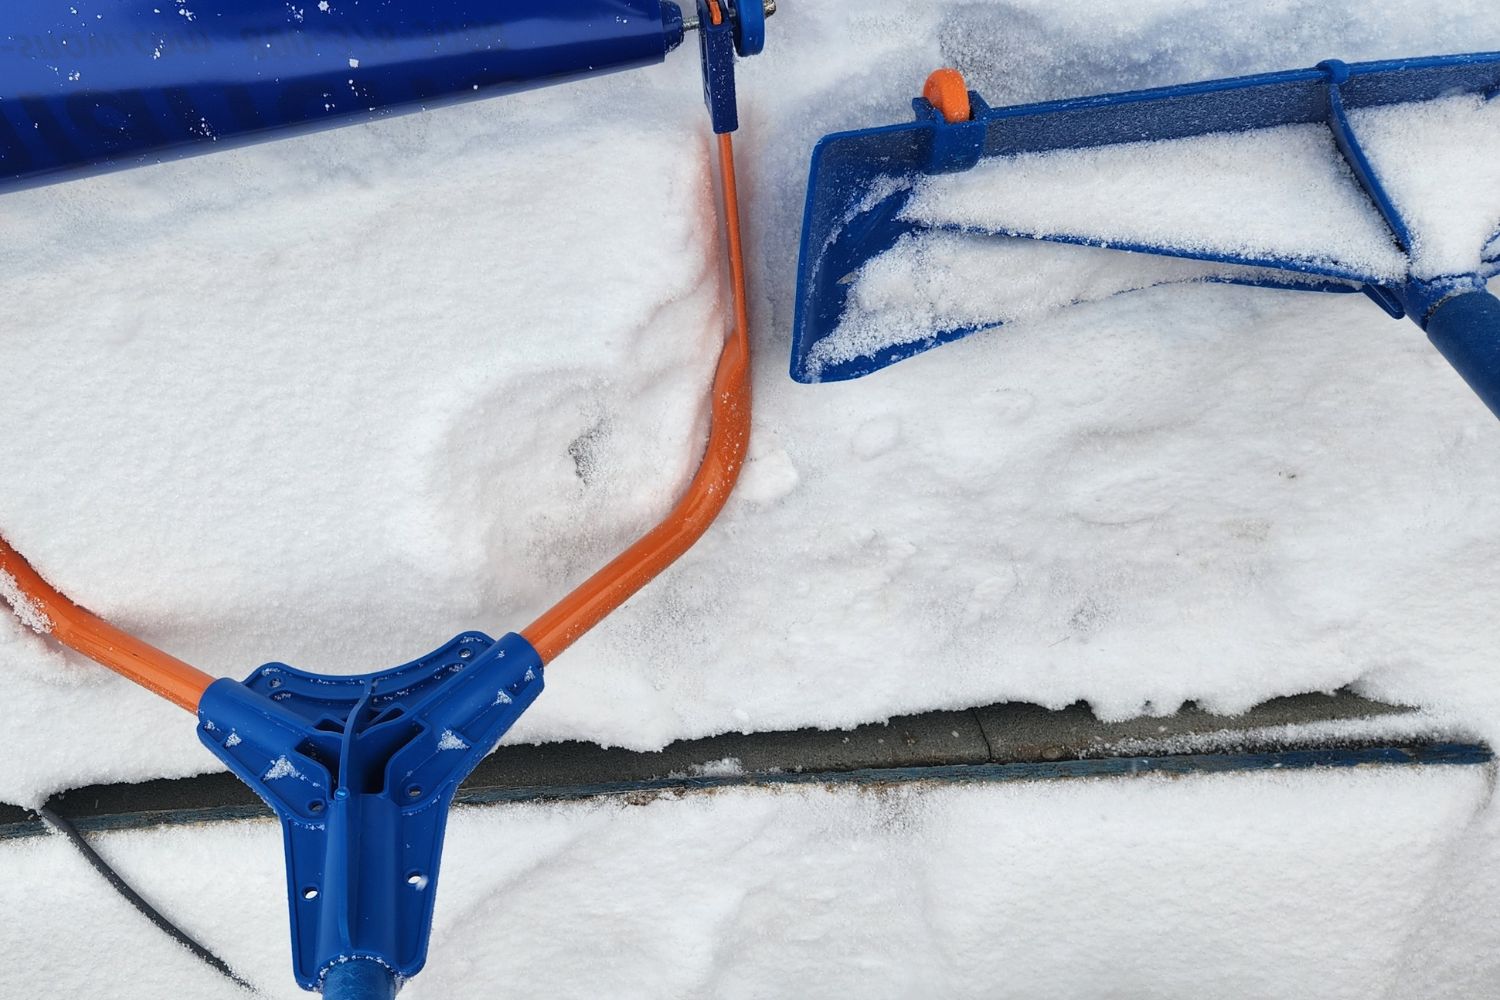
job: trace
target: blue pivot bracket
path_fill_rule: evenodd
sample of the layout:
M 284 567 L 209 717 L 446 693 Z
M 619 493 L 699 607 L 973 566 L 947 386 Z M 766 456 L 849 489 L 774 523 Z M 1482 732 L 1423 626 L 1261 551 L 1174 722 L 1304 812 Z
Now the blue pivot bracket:
M 352 677 L 319 676 L 275 662 L 259 668 L 243 683 L 224 678 L 209 686 L 199 705 L 199 739 L 276 812 L 283 826 L 295 976 L 302 987 L 342 996 L 391 996 L 401 981 L 419 972 L 426 959 L 446 817 L 457 787 L 543 690 L 541 657 L 523 637 L 510 633 L 497 641 L 481 633 L 467 631 L 427 656 L 387 671 Z
M 738 121 L 735 64 L 736 52 L 741 56 L 755 55 L 763 50 L 767 8 L 763 0 L 717 0 L 722 20 L 715 25 L 709 0 L 696 0 L 698 15 L 704 96 L 715 134 L 732 133 L 738 129 Z
M 1500 416 L 1500 301 L 1486 290 L 1486 274 L 1456 274 L 1421 279 L 1410 276 L 1400 285 L 1365 284 L 1362 291 L 1393 318 L 1409 317 L 1427 334 L 1431 342 L 1496 416 Z M 1350 66 L 1338 60 L 1326 60 L 1316 67 L 1326 75 L 1329 125 L 1339 150 L 1359 183 L 1380 214 L 1401 251 L 1410 253 L 1414 243 L 1411 230 L 1362 148 L 1348 115 L 1342 89 L 1355 78 Z M 1496 90 L 1486 92 L 1486 100 L 1494 100 Z

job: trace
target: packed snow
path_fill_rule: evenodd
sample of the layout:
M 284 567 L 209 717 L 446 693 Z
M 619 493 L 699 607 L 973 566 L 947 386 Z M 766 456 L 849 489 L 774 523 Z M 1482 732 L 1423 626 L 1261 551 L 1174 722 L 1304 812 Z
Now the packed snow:
M 409 1000 L 489 998 L 840 997 L 921 998 L 1152 997 L 1215 1000 L 1273 997 L 1427 1000 L 1492 996 L 1500 973 L 1500 835 L 1487 768 L 1439 767 L 983 786 L 718 791 L 628 804 L 622 800 L 457 811 L 450 826 L 428 967 L 401 992 Z M 3 992 L 11 996 L 92 996 L 105 969 L 110 985 L 141 984 L 137 996 L 235 999 L 244 995 L 160 934 L 111 892 L 59 836 L 1 844 L 0 946 L 12 959 Z M 280 832 L 270 822 L 97 835 L 94 842 L 109 861 L 269 998 L 297 998 L 288 967 Z

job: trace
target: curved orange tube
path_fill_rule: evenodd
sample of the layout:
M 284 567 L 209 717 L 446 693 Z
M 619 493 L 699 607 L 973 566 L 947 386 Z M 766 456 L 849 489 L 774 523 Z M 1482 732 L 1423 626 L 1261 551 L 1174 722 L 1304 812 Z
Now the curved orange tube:
M 544 663 L 549 662 L 691 548 L 721 512 L 738 478 L 749 442 L 751 407 L 748 323 L 743 252 L 731 134 L 719 135 L 719 161 L 734 306 L 734 327 L 721 354 L 713 386 L 712 425 L 704 459 L 687 492 L 665 520 L 523 631 L 523 636 L 536 648 Z
M 0 571 L 13 579 L 21 599 L 29 603 L 30 607 L 18 608 L 24 618 L 39 617 L 50 625 L 49 634 L 60 642 L 188 710 L 196 712 L 200 696 L 215 678 L 120 630 L 75 604 L 48 584 L 21 555 L 0 537 Z
M 743 255 L 731 135 L 719 135 L 719 155 L 734 306 L 734 327 L 722 351 L 713 387 L 712 426 L 705 458 L 686 494 L 664 521 L 522 632 L 547 663 L 687 551 L 718 516 L 737 480 L 746 453 L 750 430 L 750 386 L 748 324 Z M 37 619 L 56 640 L 194 713 L 202 695 L 215 678 L 118 629 L 74 603 L 48 584 L 20 554 L 0 537 L 0 571 L 13 579 L 21 617 Z M 0 592 L 8 591 L 9 580 L 0 579 Z

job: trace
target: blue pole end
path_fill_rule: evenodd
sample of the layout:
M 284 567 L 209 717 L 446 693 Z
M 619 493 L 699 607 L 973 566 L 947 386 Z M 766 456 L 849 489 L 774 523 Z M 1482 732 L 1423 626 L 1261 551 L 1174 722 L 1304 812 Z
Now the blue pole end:
M 1434 345 L 1496 416 L 1500 418 L 1500 299 L 1486 291 L 1476 290 L 1453 295 L 1441 302 L 1427 318 L 1426 332 Z
M 394 1000 L 398 989 L 398 984 L 394 973 L 384 965 L 374 960 L 356 958 L 333 965 L 324 978 L 321 991 L 326 1000 Z

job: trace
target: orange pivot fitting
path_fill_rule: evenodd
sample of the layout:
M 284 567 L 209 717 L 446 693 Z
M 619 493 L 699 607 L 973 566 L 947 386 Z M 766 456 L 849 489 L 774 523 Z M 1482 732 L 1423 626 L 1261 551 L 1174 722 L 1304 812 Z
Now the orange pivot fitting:
M 940 112 L 948 123 L 956 123 L 971 120 L 972 111 L 968 88 L 963 76 L 958 70 L 951 68 L 942 68 L 933 72 L 927 79 L 924 86 L 922 96 Z

